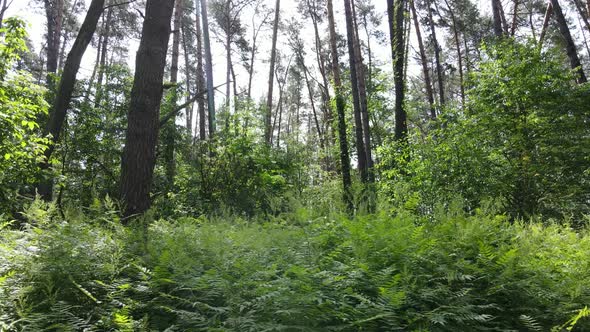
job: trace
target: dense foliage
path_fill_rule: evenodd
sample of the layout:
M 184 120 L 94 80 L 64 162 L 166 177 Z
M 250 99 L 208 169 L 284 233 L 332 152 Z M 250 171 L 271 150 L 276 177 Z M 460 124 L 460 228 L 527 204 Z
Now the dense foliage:
M 297 0 L 156 0 L 126 1 L 30 0 L 43 6 L 46 22 L 42 45 L 27 38 L 24 22 L 4 15 L 24 1 L 0 0 L 0 332 L 27 331 L 544 331 L 590 331 L 590 88 L 584 73 L 589 58 L 576 50 L 582 44 L 590 54 L 585 30 L 590 31 L 590 7 L 579 0 L 542 2 L 489 0 L 490 9 L 468 0 Z M 137 47 L 134 69 L 129 59 Z M 224 65 L 225 80 L 217 76 Z M 571 25 L 576 15 L 580 26 Z
M 558 331 L 573 324 L 572 318 L 588 316 L 585 306 L 590 302 L 590 266 L 586 258 L 590 253 L 590 236 L 585 232 L 575 232 L 554 224 L 506 224 L 506 217 L 489 212 L 468 216 L 459 210 L 435 215 L 433 222 L 421 223 L 416 216 L 406 212 L 393 217 L 385 214 L 349 219 L 335 215 L 310 220 L 304 212 L 269 223 L 251 223 L 239 218 L 214 220 L 187 218 L 175 220 L 152 220 L 147 216 L 130 228 L 122 227 L 110 203 L 96 205 L 86 214 L 71 209 L 63 219 L 52 206 L 37 203 L 27 211 L 28 225 L 22 230 L 3 229 L 0 239 L 0 318 L 6 331 L 76 330 L 161 331 L 360 331 L 480 331 Z M 575 330 L 590 329 L 589 319 L 578 319 Z
M 30 186 L 34 183 L 37 171 L 37 165 L 48 142 L 38 134 L 39 125 L 37 119 L 47 113 L 47 104 L 44 99 L 44 89 L 33 83 L 33 79 L 28 73 L 14 70 L 14 66 L 19 57 L 19 53 L 27 51 L 24 40 L 26 34 L 23 21 L 16 19 L 7 19 L 0 31 L 0 214 L 18 211 L 18 207 L 14 207 L 19 190 L 23 190 L 23 184 L 29 185 L 29 190 L 33 190 Z
M 421 142 L 404 148 L 395 143 L 383 149 L 384 162 L 381 166 L 388 181 L 384 182 L 384 192 L 394 199 L 406 200 L 408 204 L 425 213 L 430 213 L 433 205 L 461 199 L 466 210 L 473 210 L 485 201 L 496 201 L 509 216 L 527 219 L 540 215 L 557 218 L 572 218 L 579 222 L 581 216 L 589 212 L 590 171 L 590 132 L 587 123 L 590 118 L 590 91 L 588 85 L 577 85 L 554 53 L 540 53 L 534 44 L 520 44 L 508 41 L 485 48 L 487 61 L 481 62 L 479 71 L 472 73 L 471 87 L 467 92 L 468 102 L 464 109 L 449 108 L 433 130 L 424 136 L 419 132 L 414 133 Z

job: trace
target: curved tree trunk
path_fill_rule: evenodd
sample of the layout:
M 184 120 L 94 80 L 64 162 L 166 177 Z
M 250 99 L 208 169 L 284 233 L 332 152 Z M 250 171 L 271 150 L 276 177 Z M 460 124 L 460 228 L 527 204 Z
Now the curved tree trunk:
M 76 80 L 76 76 L 79 69 L 82 58 L 95 32 L 99 20 L 102 13 L 105 0 L 93 0 L 91 3 L 83 23 L 65 62 L 63 73 L 60 82 L 51 110 L 50 117 L 44 132 L 44 136 L 51 135 L 51 143 L 44 153 L 45 159 L 40 165 L 41 170 L 47 170 L 50 166 L 50 160 L 60 136 L 62 129 L 71 100 Z M 51 200 L 52 196 L 53 186 L 51 180 L 45 180 L 40 183 L 37 189 L 40 195 L 47 200 Z
M 1 3 L 0 8 L 0 28 L 2 28 L 2 25 L 5 13 L 8 8 L 10 4 L 9 2 L 8 4 L 8 0 L 1 0 L 0 3 Z

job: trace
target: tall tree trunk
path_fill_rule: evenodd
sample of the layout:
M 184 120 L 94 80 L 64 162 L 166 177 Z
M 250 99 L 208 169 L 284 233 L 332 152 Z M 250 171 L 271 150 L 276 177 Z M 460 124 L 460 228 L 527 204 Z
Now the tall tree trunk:
M 66 113 L 71 101 L 76 80 L 76 76 L 79 69 L 82 58 L 95 32 L 99 20 L 102 13 L 105 0 L 92 0 L 86 16 L 74 43 L 67 57 L 60 82 L 51 110 L 50 117 L 44 132 L 44 136 L 51 135 L 51 143 L 44 153 L 45 159 L 40 165 L 41 170 L 47 170 L 50 166 L 50 160 L 60 136 L 61 131 L 66 117 Z M 39 194 L 46 200 L 51 200 L 52 196 L 53 186 L 51 180 L 45 180 L 40 183 L 38 187 Z
M 0 11 L 0 28 L 2 28 L 5 12 L 6 12 L 9 6 L 12 2 L 8 4 L 8 0 L 1 0 Z
M 203 53 L 202 38 L 201 19 L 200 0 L 195 0 L 195 9 L 196 13 L 195 17 L 196 33 L 195 37 L 196 39 L 196 58 L 197 62 L 196 71 L 197 71 L 196 76 L 197 91 L 205 91 L 205 80 L 203 70 Z M 199 120 L 199 139 L 204 140 L 206 137 L 206 123 L 205 102 L 204 98 L 200 97 L 197 100 L 197 104 Z
M 589 32 L 590 32 L 590 24 L 588 15 L 590 15 L 590 13 L 585 13 L 583 7 L 582 8 L 582 4 L 579 3 L 578 0 L 573 0 L 574 3 L 578 12 L 579 16 L 584 23 L 584 25 Z
M 347 36 L 347 41 L 349 57 L 351 85 L 353 100 L 353 108 L 355 124 L 355 131 L 358 168 L 362 182 L 367 184 L 368 180 L 367 158 L 365 148 L 363 131 L 361 114 L 361 110 L 359 94 L 358 79 L 355 52 L 355 39 L 353 19 L 350 0 L 344 0 Z
M 405 0 L 388 0 L 388 12 L 390 35 L 390 39 L 392 51 L 394 70 L 394 80 L 396 100 L 395 101 L 395 131 L 394 136 L 397 141 L 406 141 L 408 129 L 407 126 L 407 115 L 404 106 L 405 91 L 404 80 L 405 48 L 404 34 Z
M 538 45 L 539 49 L 541 49 L 543 44 L 545 35 L 549 24 L 550 18 L 552 16 L 553 12 L 553 6 L 551 1 L 549 1 L 547 7 L 544 17 L 541 33 L 540 33 Z
M 103 82 L 105 71 L 107 64 L 108 50 L 110 33 L 110 29 L 112 14 L 112 8 L 109 8 L 106 16 L 104 28 L 102 35 L 102 43 L 100 47 L 100 64 L 98 68 L 98 76 L 97 81 L 96 88 L 95 105 L 94 103 L 95 109 L 99 107 L 102 99 L 103 91 Z
M 496 37 L 501 37 L 503 34 L 502 20 L 500 7 L 501 5 L 500 0 L 491 0 L 492 7 L 493 23 L 494 33 Z
M 172 52 L 170 74 L 170 81 L 174 86 L 178 81 L 179 64 L 180 42 L 180 35 L 181 23 L 183 8 L 182 4 L 183 0 L 175 0 L 174 13 L 173 27 L 172 34 Z
M 577 53 L 576 46 L 571 35 L 568 25 L 558 0 L 551 0 L 551 1 L 560 32 L 562 35 L 566 43 L 566 50 L 570 63 L 571 68 L 576 71 L 577 79 L 576 77 L 577 82 L 581 84 L 587 82 L 580 60 Z
M 368 182 L 374 182 L 374 176 L 370 129 L 370 123 L 368 111 L 368 104 L 366 88 L 366 81 L 365 72 L 360 45 L 360 38 L 358 30 L 358 26 L 356 17 L 355 0 L 351 0 L 351 6 L 355 39 L 354 40 L 354 49 L 355 63 L 357 74 L 357 78 L 362 125 L 363 127 L 363 142 L 365 151 L 368 179 L 367 177 Z
M 230 85 L 231 77 L 231 69 L 232 65 L 231 54 L 231 27 L 232 23 L 230 10 L 231 10 L 230 4 L 230 0 L 226 0 L 226 28 L 225 26 L 226 32 L 225 48 L 226 54 L 226 93 L 225 110 L 227 113 L 226 128 L 229 124 L 230 113 L 231 83 Z
M 437 39 L 435 25 L 432 13 L 431 0 L 426 0 L 427 10 L 430 29 L 432 39 L 434 48 L 437 77 L 438 82 L 439 94 L 439 98 L 440 108 L 442 109 L 446 101 L 445 98 L 444 86 L 443 73 L 440 56 L 441 47 L 440 46 Z
M 340 161 L 343 189 L 343 200 L 349 212 L 351 214 L 354 208 L 352 197 L 351 186 L 350 161 L 348 145 L 348 137 L 346 132 L 345 105 L 344 97 L 342 95 L 342 86 L 340 74 L 339 59 L 336 38 L 335 23 L 332 0 L 327 0 L 327 5 L 330 39 L 330 43 L 332 62 L 332 70 L 333 74 L 336 103 L 336 108 L 338 120 L 338 133 L 340 152 Z
M 63 22 L 63 0 L 44 0 L 47 22 L 46 49 L 47 88 L 48 86 L 49 90 L 55 90 L 55 84 L 54 75 L 57 73 L 61 33 Z
M 464 78 L 461 48 L 460 46 L 461 44 L 460 38 L 457 26 L 457 21 L 453 10 L 450 6 L 448 0 L 444 0 L 447 7 L 449 11 L 451 17 L 453 34 L 456 48 L 457 55 L 458 67 L 460 79 L 460 92 L 462 105 L 465 105 L 465 97 Z
M 126 140 L 122 158 L 121 177 L 121 197 L 124 204 L 124 211 L 123 216 L 128 217 L 146 212 L 151 205 L 150 194 L 156 157 L 156 149 L 159 127 L 159 111 L 163 90 L 162 86 L 168 45 L 171 30 L 170 23 L 174 6 L 174 0 L 147 0 L 141 40 L 137 54 L 134 82 L 131 94 Z
M 275 15 L 274 20 L 271 53 L 269 73 L 268 88 L 268 92 L 266 105 L 265 120 L 265 141 L 270 147 L 272 138 L 271 126 L 272 108 L 273 97 L 274 77 L 274 71 L 276 56 L 276 45 L 278 34 L 278 27 L 280 16 L 280 0 L 276 0 L 275 9 Z
M 498 0 L 498 7 L 502 24 L 503 33 L 504 35 L 508 35 L 509 34 L 508 25 L 503 8 L 502 3 L 500 0 Z
M 284 97 L 284 88 L 287 84 L 287 81 L 290 68 L 292 59 L 291 57 L 285 70 L 282 80 L 278 80 L 279 88 L 279 98 L 277 108 L 277 114 L 273 122 L 273 127 L 272 131 L 274 132 L 275 122 L 278 124 L 277 133 L 276 147 L 279 148 L 280 146 L 281 127 L 282 121 L 282 117 L 284 100 L 283 95 Z M 278 78 L 279 73 L 275 71 L 275 74 Z
M 189 62 L 190 62 L 189 56 L 188 43 L 187 41 L 190 31 L 185 24 L 183 21 L 182 26 L 182 42 L 184 59 L 185 71 L 184 70 L 185 78 L 185 89 L 187 102 L 190 98 L 191 88 L 191 75 Z M 193 103 L 191 106 L 186 108 L 186 127 L 192 142 L 193 133 L 192 129 L 193 115 Z M 204 90 L 198 90 L 203 92 Z
M 175 0 L 173 24 L 172 37 L 172 49 L 170 73 L 170 83 L 175 86 L 172 92 L 172 96 L 170 103 L 172 106 L 170 111 L 173 111 L 176 107 L 179 90 L 177 86 L 178 80 L 180 49 L 180 43 L 181 21 L 183 13 L 183 0 Z M 169 189 L 173 188 L 175 173 L 176 173 L 174 156 L 175 152 L 176 136 L 176 115 L 174 114 L 171 119 L 162 129 L 162 134 L 161 138 L 163 142 L 163 156 L 165 164 L 165 171 L 167 187 Z
M 318 140 L 320 144 L 321 151 L 324 151 L 325 146 L 324 141 L 324 137 L 319 120 L 318 118 L 314 100 L 313 90 L 309 79 L 309 75 L 307 67 L 305 65 L 304 60 L 302 55 L 298 55 L 300 56 L 300 62 L 303 68 L 305 81 L 307 88 L 314 122 L 318 136 Z
M 590 45 L 588 44 L 588 40 L 586 34 L 586 33 L 582 28 L 582 35 L 585 47 L 588 55 L 590 56 Z M 578 21 L 581 26 L 582 24 L 581 19 L 582 18 L 578 17 Z
M 330 105 L 330 98 L 326 66 L 322 56 L 323 52 L 323 49 L 320 36 L 318 24 L 318 13 L 317 2 L 308 0 L 306 2 L 309 16 L 310 16 L 314 30 L 314 38 L 316 50 L 316 59 L 322 80 L 321 87 L 320 85 L 322 100 L 322 109 L 325 115 L 324 122 L 324 131 L 326 140 L 325 142 L 327 147 L 335 141 L 334 131 L 332 128 L 333 117 Z M 328 169 L 330 163 L 329 159 L 327 159 Z
M 65 59 L 65 47 L 67 46 L 68 40 L 68 35 L 66 30 L 62 28 L 63 36 L 63 40 L 61 43 L 61 47 L 59 55 L 58 69 L 60 70 L 64 68 L 63 67 Z M 77 5 L 77 0 L 75 0 L 72 5 L 68 13 L 67 14 L 68 18 L 66 20 L 75 15 L 74 11 Z
M 209 26 L 207 8 L 207 0 L 200 0 L 201 4 L 201 9 L 202 19 L 204 48 L 206 65 L 205 66 L 207 86 L 208 115 L 209 121 L 209 137 L 213 139 L 216 129 L 216 124 L 215 103 L 214 98 L 215 92 L 213 82 L 213 73 L 211 47 L 209 33 Z
M 99 34 L 99 38 L 97 44 L 97 51 L 96 55 L 95 64 L 93 68 L 93 70 L 88 82 L 88 87 L 85 93 L 84 103 L 87 104 L 89 103 L 90 95 L 92 93 L 92 89 L 94 86 L 94 82 L 99 69 L 100 63 L 101 50 L 102 40 L 102 34 Z M 104 21 L 103 23 L 100 30 L 104 29 Z
M 514 0 L 513 9 L 513 15 L 511 27 L 510 36 L 514 37 L 515 35 L 516 30 L 518 21 L 518 12 L 519 0 Z
M 436 118 L 436 112 L 434 104 L 434 96 L 432 88 L 432 84 L 430 76 L 430 72 L 428 66 L 428 61 L 426 55 L 425 49 L 422 38 L 420 29 L 420 25 L 415 6 L 414 0 L 410 0 L 410 6 L 414 22 L 419 49 L 422 68 L 424 79 L 425 89 L 426 95 L 429 105 L 431 118 L 434 119 Z

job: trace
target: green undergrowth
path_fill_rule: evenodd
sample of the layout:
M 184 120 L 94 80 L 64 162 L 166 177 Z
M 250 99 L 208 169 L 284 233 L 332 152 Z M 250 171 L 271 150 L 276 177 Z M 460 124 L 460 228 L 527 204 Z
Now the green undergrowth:
M 421 225 L 412 214 L 362 216 L 352 220 L 342 217 L 307 218 L 305 213 L 268 223 L 253 223 L 236 217 L 217 220 L 186 218 L 175 220 L 151 220 L 147 217 L 128 227 L 121 226 L 116 214 L 104 208 L 84 213 L 70 211 L 63 217 L 51 207 L 36 203 L 27 214 L 29 222 L 16 231 L 7 225 L 0 231 L 0 331 L 504 331 L 590 331 L 587 305 L 590 301 L 590 237 L 585 229 L 575 231 L 557 224 L 509 223 L 504 216 L 484 215 L 466 216 L 462 213 L 447 213 Z

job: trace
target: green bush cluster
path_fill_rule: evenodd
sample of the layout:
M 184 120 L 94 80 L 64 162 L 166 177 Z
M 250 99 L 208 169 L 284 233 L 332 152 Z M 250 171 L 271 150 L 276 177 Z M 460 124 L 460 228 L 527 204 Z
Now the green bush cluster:
M 590 84 L 578 85 L 556 54 L 540 52 L 534 43 L 520 44 L 510 40 L 485 48 L 485 60 L 480 63 L 480 68 L 472 73 L 464 107 L 449 107 L 427 134 L 416 132 L 412 143 L 407 146 L 387 145 L 381 150 L 383 177 L 382 188 L 386 196 L 398 201 L 408 202 L 409 206 L 424 213 L 430 213 L 437 203 L 445 204 L 459 197 L 468 211 L 477 208 L 484 201 L 494 200 L 513 218 L 529 218 L 540 215 L 545 217 L 578 219 L 589 212 L 590 174 L 590 132 L 587 124 L 590 117 Z
M 224 138 L 223 144 L 213 141 L 199 142 L 182 153 L 186 163 L 179 164 L 175 190 L 155 202 L 161 214 L 179 216 L 206 214 L 238 214 L 247 216 L 275 214 L 286 209 L 288 201 L 285 197 L 299 185 L 302 169 L 301 163 L 297 161 L 295 156 L 280 150 L 275 150 L 257 142 L 251 135 Z
M 230 220 L 187 219 L 150 221 L 149 216 L 127 228 L 122 226 L 108 203 L 85 214 L 69 211 L 63 219 L 52 207 L 37 203 L 26 213 L 30 223 L 22 230 L 3 229 L 0 234 L 0 330 L 11 331 L 310 331 L 544 331 L 572 327 L 578 332 L 590 329 L 587 306 L 590 301 L 590 237 L 587 230 L 575 232 L 562 225 L 507 223 L 506 217 L 478 213 L 468 217 L 460 210 L 435 216 L 434 221 L 423 224 L 412 214 L 364 216 L 355 219 L 335 218 L 306 219 L 304 215 L 269 224 L 254 223 L 235 217 Z
M 43 97 L 45 91 L 42 87 L 36 84 L 30 74 L 13 69 L 20 57 L 19 54 L 27 51 L 24 39 L 26 34 L 24 21 L 13 18 L 9 18 L 2 22 L 3 26 L 0 30 L 0 214 L 5 213 L 13 214 L 19 210 L 20 205 L 17 199 L 19 192 L 31 190 L 32 185 L 36 180 L 38 169 L 37 165 L 42 160 L 44 151 L 49 141 L 41 137 L 39 126 L 37 122 L 38 118 L 46 115 L 48 106 Z

